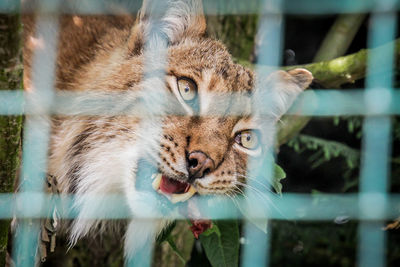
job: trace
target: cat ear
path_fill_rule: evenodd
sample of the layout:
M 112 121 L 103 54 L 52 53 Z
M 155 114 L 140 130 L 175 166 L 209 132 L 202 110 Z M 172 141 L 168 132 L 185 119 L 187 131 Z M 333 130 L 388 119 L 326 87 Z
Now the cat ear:
M 262 101 L 268 101 L 268 105 L 260 105 L 262 109 L 267 108 L 263 112 L 268 112 L 278 119 L 289 109 L 298 95 L 311 84 L 313 77 L 312 73 L 306 69 L 299 68 L 287 71 L 280 70 L 272 73 L 262 82 L 261 88 L 265 88 L 261 94 L 263 95 L 258 98 Z
M 131 36 L 129 42 L 130 51 L 134 53 L 140 52 L 144 44 L 154 30 L 166 37 L 169 44 L 175 43 L 185 37 L 198 37 L 204 35 L 206 30 L 206 21 L 204 16 L 202 3 L 201 0 L 143 0 L 143 4 L 139 12 L 136 23 L 131 32 Z

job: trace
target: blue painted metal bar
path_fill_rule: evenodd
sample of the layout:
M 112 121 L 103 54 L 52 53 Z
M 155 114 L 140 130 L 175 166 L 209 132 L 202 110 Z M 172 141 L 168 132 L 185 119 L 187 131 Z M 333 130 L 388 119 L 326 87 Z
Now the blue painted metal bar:
M 260 205 L 257 188 L 263 185 L 268 189 L 272 180 L 274 162 L 272 156 L 268 155 L 260 167 L 259 160 L 249 157 L 249 163 L 247 169 L 248 177 L 252 177 L 252 179 L 247 179 L 248 186 L 245 187 L 245 193 L 249 200 L 248 208 L 241 210 L 249 210 L 248 218 L 244 224 L 245 242 L 243 248 L 242 266 L 268 266 L 270 255 L 270 234 L 266 234 L 268 221 L 268 213 L 263 212 L 255 207 L 267 205 L 271 203 L 263 201 Z M 258 64 L 270 66 L 270 69 L 260 68 L 256 68 L 257 77 L 267 77 L 271 71 L 276 70 L 281 61 L 280 55 L 282 50 L 283 29 L 282 0 L 266 0 L 262 2 L 262 10 L 260 14 L 260 21 L 258 26 L 257 37 L 261 45 L 258 49 Z M 254 115 L 259 114 L 263 106 L 268 105 L 266 98 L 259 102 L 255 99 Z M 272 148 L 276 138 L 273 124 L 271 128 L 272 141 L 270 145 Z M 262 214 L 264 219 L 256 221 L 251 217 L 257 214 Z M 273 14 L 266 14 L 272 10 Z M 256 90 L 263 90 L 259 86 Z
M 301 94 L 287 114 L 309 116 L 330 116 L 353 115 L 379 116 L 380 115 L 400 115 L 400 90 L 376 94 L 362 90 L 347 90 L 343 91 L 339 90 L 314 90 L 310 92 L 307 91 Z M 387 105 L 373 109 L 367 104 L 367 95 L 377 103 L 387 103 Z
M 300 95 L 292 107 L 286 114 L 302 116 L 330 116 L 353 115 L 365 115 L 369 116 L 390 115 L 400 115 L 400 89 L 394 90 L 385 94 L 381 93 L 368 92 L 369 98 L 378 103 L 382 103 L 389 101 L 390 103 L 379 108 L 371 109 L 367 104 L 366 90 L 331 90 L 325 89 L 321 90 L 306 91 Z M 76 98 L 83 96 L 79 93 L 70 93 L 72 94 L 56 95 L 50 110 L 52 114 L 74 115 L 78 113 L 86 115 L 111 115 L 121 115 L 130 114 L 134 116 L 146 117 L 147 115 L 140 112 L 145 108 L 145 103 L 138 103 L 136 109 L 131 109 L 129 113 L 115 109 L 115 105 L 113 101 L 117 101 L 126 96 L 115 94 L 102 97 L 97 100 L 94 95 L 89 104 L 93 106 L 92 110 L 87 101 L 76 102 Z M 41 114 L 44 110 L 39 110 L 26 104 L 27 95 L 22 91 L 4 91 L 0 90 L 0 115 Z
M 2 0 L 4 1 L 0 1 L 0 12 L 3 13 L 19 13 L 21 9 L 20 8 L 20 1 L 10 0 Z
M 51 15 L 43 15 L 38 17 L 37 21 L 36 36 L 41 41 L 42 45 L 37 47 L 33 54 L 32 62 L 32 82 L 31 91 L 27 100 L 31 105 L 36 106 L 45 113 L 49 110 L 53 92 L 56 53 L 58 38 L 58 20 L 57 16 Z M 47 167 L 47 156 L 50 127 L 48 123 L 47 116 L 27 116 L 25 124 L 25 130 L 23 146 L 22 172 L 19 187 L 21 192 L 41 192 L 43 189 L 44 180 Z M 13 258 L 17 267 L 34 266 L 37 260 L 36 254 L 37 252 L 40 224 L 38 220 L 31 219 L 27 219 L 20 222 L 15 235 L 14 252 Z M 41 209 L 43 203 L 41 198 L 34 199 L 22 198 L 18 205 L 35 209 Z M 59 1 L 53 1 L 54 4 Z M 49 1 L 42 3 L 45 4 Z
M 326 14 L 372 12 L 376 4 L 380 0 L 321 0 L 317 1 L 313 0 L 287 0 L 283 1 L 282 12 L 289 14 Z M 69 13 L 94 14 L 126 14 L 127 12 L 135 14 L 140 7 L 140 1 L 124 0 L 72 0 L 65 1 L 62 12 Z M 205 0 L 204 3 L 206 13 L 211 15 L 216 14 L 257 14 L 262 7 L 263 0 L 243 1 L 237 1 L 237 6 L 231 4 L 230 0 Z M 17 12 L 19 7 L 19 1 L 9 0 L 4 0 L 0 2 L 0 10 L 2 13 Z M 57 12 L 57 6 L 49 5 L 47 9 L 48 12 Z M 276 10 L 266 8 L 265 13 L 275 13 Z M 32 9 L 25 5 L 23 11 L 28 12 Z M 399 9 L 399 1 L 396 2 L 394 9 Z
M 257 266 L 269 266 L 271 235 L 268 231 L 265 233 L 259 229 L 253 224 L 246 220 L 245 226 L 244 233 L 245 234 L 243 246 L 245 250 L 242 257 L 242 266 L 250 266 L 248 267 Z
M 0 114 L 3 115 L 20 115 L 25 114 L 25 108 L 24 110 L 25 102 L 25 98 L 24 100 L 25 95 L 23 91 L 21 90 L 0 90 Z
M 146 242 L 146 244 L 131 258 L 126 259 L 125 266 L 136 267 L 152 266 L 151 265 L 152 260 L 153 246 L 154 246 L 153 242 Z
M 380 117 L 367 117 L 364 122 L 363 129 L 363 145 L 362 164 L 360 178 L 360 193 L 376 193 L 382 197 L 375 203 L 376 207 L 375 213 L 379 213 L 386 208 L 387 202 L 387 193 L 389 178 L 389 167 L 391 136 L 391 118 L 386 116 Z M 366 84 L 367 88 L 366 97 L 367 106 L 371 111 L 381 110 L 390 105 L 393 82 L 393 68 L 394 60 L 393 56 L 394 46 L 383 49 L 378 48 L 373 50 L 368 60 L 367 77 Z M 360 221 L 358 239 L 358 253 L 357 262 L 358 266 L 366 267 L 371 266 L 375 267 L 386 266 L 386 232 L 381 230 L 384 224 L 384 219 L 374 222 Z M 393 11 L 396 4 L 395 1 L 390 0 L 382 1 L 377 5 L 376 12 L 370 17 L 369 47 L 377 47 L 383 43 L 389 42 L 394 39 L 396 28 L 397 19 L 396 15 Z M 372 203 L 370 198 L 360 198 L 359 204 L 361 212 L 368 214 L 370 211 L 366 210 Z M 379 67 L 380 75 L 373 71 Z M 379 95 L 379 99 L 375 99 Z
M 286 220 L 298 220 L 333 221 L 340 217 L 344 217 L 350 220 L 361 220 L 374 221 L 383 219 L 388 220 L 397 218 L 400 212 L 400 194 L 392 194 L 387 196 L 377 193 L 343 194 L 320 194 L 312 195 L 308 194 L 286 193 L 279 197 L 271 193 L 264 193 L 256 200 L 258 213 L 252 214 L 255 220 L 271 219 Z M 77 216 L 79 210 L 73 210 L 74 196 L 53 197 L 37 192 L 26 192 L 15 194 L 0 194 L 0 219 L 7 219 L 15 217 L 22 218 L 39 218 L 47 216 L 53 201 L 59 206 L 60 217 L 72 219 Z M 93 196 L 89 201 L 97 202 L 102 201 L 108 204 L 103 206 L 104 210 L 87 214 L 85 218 L 92 219 L 98 218 L 113 219 L 125 219 L 134 217 L 141 219 L 159 219 L 163 218 L 172 219 L 185 219 L 189 214 L 179 211 L 179 204 L 175 211 L 167 214 L 158 214 L 148 213 L 144 198 L 134 206 L 137 211 L 133 216 L 129 211 L 128 207 L 120 204 L 126 201 L 123 195 L 107 195 L 105 196 Z M 206 211 L 202 215 L 204 219 L 214 219 L 247 218 L 247 214 L 239 213 L 230 198 L 214 200 L 213 198 L 201 197 L 196 201 L 200 209 Z M 24 206 L 23 203 L 28 200 L 34 203 L 43 203 L 42 208 L 34 206 Z M 244 205 L 248 203 L 246 198 L 237 198 L 237 205 Z M 359 202 L 368 200 L 368 205 L 360 209 Z M 261 205 L 260 201 L 268 202 L 272 205 Z M 384 201 L 388 204 L 382 210 L 382 205 Z M 160 201 L 166 201 L 161 195 Z
M 165 74 L 167 66 L 167 50 L 168 40 L 165 32 L 162 32 L 162 24 L 159 19 L 169 10 L 168 2 L 161 0 L 157 0 L 156 4 L 150 3 L 147 8 L 149 24 L 147 30 L 144 51 L 144 78 L 142 82 L 143 92 L 147 92 L 143 96 L 142 101 L 147 108 L 152 107 L 149 111 L 146 112 L 149 116 L 142 120 L 136 133 L 140 140 L 148 140 L 149 136 L 153 138 L 162 134 L 162 118 L 158 115 L 165 116 L 165 103 L 168 99 L 165 87 Z M 161 216 L 160 208 L 157 201 L 157 195 L 154 191 L 150 194 L 145 194 L 146 201 L 137 201 L 137 196 L 130 196 L 135 193 L 139 195 L 140 189 L 138 185 L 150 180 L 147 173 L 136 172 L 136 177 L 134 183 L 131 188 L 136 188 L 136 192 L 129 192 L 132 194 L 127 194 L 128 204 L 135 218 L 135 211 L 146 211 L 152 217 Z M 153 232 L 154 238 L 147 241 L 145 245 L 130 258 L 125 264 L 126 266 L 141 267 L 151 266 L 153 250 L 156 235 L 158 230 L 155 223 L 148 223 L 145 221 L 138 222 L 149 225 L 153 225 L 154 229 L 147 229 Z M 146 207 L 138 209 L 133 206 L 139 203 L 145 203 Z M 152 172 L 157 173 L 156 167 L 152 166 Z M 129 242 L 130 238 L 126 238 L 124 242 Z M 142 167 L 138 165 L 138 170 Z

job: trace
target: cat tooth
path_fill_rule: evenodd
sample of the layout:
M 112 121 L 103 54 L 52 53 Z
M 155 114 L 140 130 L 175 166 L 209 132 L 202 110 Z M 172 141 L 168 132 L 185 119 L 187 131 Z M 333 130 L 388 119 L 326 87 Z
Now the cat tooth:
M 193 186 L 190 186 L 188 192 L 180 194 L 172 194 L 170 201 L 175 204 L 175 203 L 179 202 L 183 202 L 186 201 L 192 197 L 197 191 Z
M 152 181 L 153 180 L 160 175 L 163 175 L 160 173 L 153 173 L 151 176 Z
M 152 185 L 153 189 L 157 191 L 160 187 L 161 180 L 162 178 L 162 174 L 158 173 L 159 174 L 153 174 L 152 179 L 154 179 L 152 183 Z
M 188 191 L 188 192 L 192 192 L 192 195 L 198 191 L 192 186 L 191 185 Z

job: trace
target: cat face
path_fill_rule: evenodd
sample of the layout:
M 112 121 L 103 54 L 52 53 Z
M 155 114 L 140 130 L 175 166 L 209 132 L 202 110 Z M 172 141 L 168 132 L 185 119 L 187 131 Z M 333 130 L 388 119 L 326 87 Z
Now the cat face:
M 169 116 L 163 119 L 162 135 L 160 139 L 158 170 L 168 178 L 191 184 L 201 194 L 219 194 L 239 192 L 240 186 L 244 181 L 247 159 L 250 154 L 261 155 L 262 145 L 260 130 L 253 128 L 251 114 L 251 97 L 254 84 L 254 76 L 252 72 L 232 62 L 230 55 L 220 43 L 210 40 L 187 39 L 169 48 L 168 67 L 166 82 L 168 90 L 173 94 L 185 110 L 186 116 Z
M 255 89 L 256 81 L 252 71 L 234 63 L 226 50 L 219 42 L 207 39 L 183 39 L 182 41 L 168 48 L 168 63 L 166 81 L 166 90 L 173 95 L 185 111 L 186 116 L 168 116 L 163 119 L 162 133 L 159 140 L 157 167 L 164 179 L 171 179 L 190 184 L 201 194 L 231 194 L 240 193 L 248 178 L 247 166 L 251 158 L 253 167 L 261 165 L 269 147 L 271 147 L 275 124 L 282 112 L 291 103 L 292 99 L 285 99 L 285 94 L 289 92 L 292 98 L 306 86 L 300 78 L 310 79 L 308 71 L 302 70 L 297 70 L 290 73 L 278 72 L 273 74 Z M 256 109 L 259 104 L 254 98 L 259 96 L 272 98 L 282 97 L 282 103 L 277 102 L 273 104 L 261 114 Z M 265 91 L 257 94 L 256 90 Z M 276 88 L 280 86 L 285 88 Z
M 179 115 L 167 115 L 162 120 L 162 130 L 152 148 L 153 159 L 164 182 L 172 187 L 167 193 L 186 192 L 190 186 L 201 194 L 228 194 L 241 193 L 248 177 L 247 166 L 250 159 L 254 159 L 251 166 L 261 165 L 266 152 L 272 145 L 275 123 L 291 104 L 298 93 L 307 87 L 312 79 L 312 74 L 302 68 L 287 72 L 280 71 L 266 77 L 256 79 L 252 71 L 233 62 L 225 47 L 217 41 L 204 38 L 205 22 L 200 1 L 190 1 L 186 4 L 181 2 L 176 6 L 173 1 L 164 15 L 155 20 L 159 30 L 167 39 L 168 44 L 165 68 L 165 89 L 175 102 L 175 110 L 178 106 L 184 111 Z M 149 23 L 154 7 L 146 1 L 139 16 L 139 21 L 133 29 L 131 37 L 128 42 L 130 55 L 140 57 L 144 54 L 145 38 L 151 39 L 154 30 Z

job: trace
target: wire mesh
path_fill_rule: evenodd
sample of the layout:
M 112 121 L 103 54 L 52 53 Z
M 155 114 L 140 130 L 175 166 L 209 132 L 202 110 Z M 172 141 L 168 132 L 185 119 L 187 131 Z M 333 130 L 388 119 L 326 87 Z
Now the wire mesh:
M 365 115 L 360 190 L 359 194 L 329 195 L 317 203 L 312 196 L 305 194 L 285 194 L 280 198 L 266 193 L 264 197 L 273 201 L 275 208 L 263 207 L 262 213 L 252 214 L 258 219 L 330 220 L 342 216 L 359 220 L 358 266 L 385 266 L 386 233 L 380 230 L 385 220 L 396 218 L 400 209 L 400 195 L 387 193 L 389 177 L 388 157 L 390 150 L 391 115 L 400 115 L 400 92 L 393 89 L 394 48 L 399 45 L 392 42 L 396 31 L 396 11 L 399 7 L 399 1 L 309 0 L 300 1 L 258 0 L 251 5 L 245 4 L 234 10 L 230 9 L 229 1 L 220 0 L 215 2 L 203 1 L 206 14 L 260 14 L 261 18 L 258 27 L 258 34 L 269 40 L 261 47 L 257 72 L 264 74 L 279 66 L 282 44 L 283 14 L 322 14 L 364 12 L 373 12 L 369 28 L 369 48 L 373 48 L 368 63 L 368 73 L 365 90 L 338 91 L 332 90 L 305 92 L 288 113 L 309 116 Z M 46 168 L 50 126 L 46 120 L 54 113 L 68 114 L 70 105 L 77 95 L 58 95 L 54 90 L 54 72 L 58 33 L 58 15 L 61 11 L 59 1 L 41 1 L 37 30 L 46 45 L 46 50 L 36 50 L 33 61 L 33 86 L 38 89 L 33 92 L 0 91 L 0 115 L 28 114 L 25 124 L 21 189 L 16 195 L 0 194 L 0 218 L 20 218 L 21 222 L 15 235 L 14 258 L 17 266 L 35 266 L 39 226 L 35 218 L 46 217 L 50 202 L 42 191 Z M 246 240 L 243 251 L 242 266 L 267 266 L 269 261 L 270 235 L 258 236 L 247 222 L 244 229 Z M 137 213 L 133 214 L 122 205 L 116 205 L 124 201 L 123 196 L 105 196 L 108 205 L 104 207 L 105 211 L 87 213 L 88 218 L 139 218 L 145 223 L 152 219 L 165 218 L 165 214 L 147 213 L 148 206 L 142 206 L 142 202 L 137 202 Z M 164 69 L 166 44 L 155 27 L 152 38 L 162 38 L 157 41 L 147 40 L 145 74 L 145 79 L 155 79 L 163 89 L 163 70 L 154 76 L 154 70 Z M 65 2 L 62 12 L 89 14 L 115 14 L 122 10 L 110 1 L 81 0 L 78 5 L 76 1 Z M 199 199 L 199 205 L 208 211 L 203 215 L 210 219 L 243 218 L 235 212 L 232 204 L 228 200 Z M 150 266 L 152 244 L 150 243 L 126 265 L 132 266 Z M 76 218 L 78 211 L 68 208 L 74 206 L 74 196 L 57 198 L 64 211 L 62 218 Z M 125 96 L 111 96 L 93 103 L 98 109 L 86 112 L 109 111 L 115 98 Z M 20 10 L 19 1 L 0 1 L 0 12 L 14 12 Z M 119 1 L 125 8 L 134 14 L 140 6 L 129 1 Z M 272 161 L 264 165 L 264 173 L 272 174 Z M 148 95 L 149 99 L 163 94 L 163 90 L 156 90 Z M 183 219 L 189 215 L 172 214 L 169 219 Z M 373 70 L 379 68 L 389 75 L 374 75 Z M 157 206 L 157 199 L 154 200 L 146 205 Z M 87 201 L 97 202 L 96 195 Z M 271 66 L 267 71 L 259 65 Z M 29 10 L 29 6 L 24 6 L 21 11 Z M 161 104 L 168 97 L 160 97 Z M 82 110 L 88 103 L 81 103 Z M 150 117 L 158 114 L 145 114 Z M 248 192 L 250 200 L 252 193 Z

